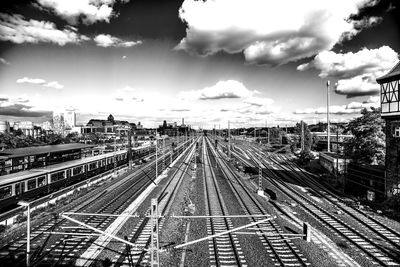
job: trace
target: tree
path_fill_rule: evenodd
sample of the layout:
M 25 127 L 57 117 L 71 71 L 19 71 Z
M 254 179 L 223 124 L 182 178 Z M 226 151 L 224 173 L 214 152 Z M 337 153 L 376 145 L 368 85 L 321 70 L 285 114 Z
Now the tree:
M 295 128 L 294 131 L 294 136 L 290 141 L 290 146 L 292 150 L 292 151 L 296 151 L 299 148 L 301 148 L 302 128 L 301 123 L 297 123 Z M 310 151 L 311 149 L 313 140 L 312 139 L 312 135 L 309 129 L 307 124 L 303 121 L 304 129 L 304 150 L 306 151 Z
M 385 126 L 384 121 L 380 116 L 380 109 L 371 108 L 371 112 L 364 108 L 361 112 L 362 116 L 354 119 L 350 122 L 345 132 L 351 132 L 354 136 L 346 147 L 345 154 L 353 160 L 353 162 L 360 164 L 384 164 L 385 158 L 385 135 L 383 130 Z

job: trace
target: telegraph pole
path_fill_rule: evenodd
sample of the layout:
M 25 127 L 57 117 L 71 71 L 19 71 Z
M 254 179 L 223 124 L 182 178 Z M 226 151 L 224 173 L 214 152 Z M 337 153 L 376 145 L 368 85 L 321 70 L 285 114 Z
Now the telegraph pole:
M 327 143 L 328 145 L 327 152 L 330 152 L 330 128 L 329 111 L 329 92 L 330 82 L 328 79 L 326 86 L 327 84 Z
M 230 121 L 228 121 L 228 157 L 230 160 L 231 156 L 231 147 L 230 132 Z
M 305 147 L 304 136 L 305 136 L 304 133 L 304 124 L 302 120 L 301 123 L 301 149 L 303 153 L 305 148 L 304 145 Z

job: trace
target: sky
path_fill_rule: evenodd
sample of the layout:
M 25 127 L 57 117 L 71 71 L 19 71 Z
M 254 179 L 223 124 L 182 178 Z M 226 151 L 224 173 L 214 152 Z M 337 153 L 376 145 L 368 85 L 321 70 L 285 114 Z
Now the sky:
M 399 61 L 400 43 L 400 1 L 378 0 L 283 0 L 277 1 L 255 0 L 174 1 L 134 0 L 2 0 L 0 12 L 0 120 L 44 122 L 50 119 L 53 111 L 75 110 L 78 124 L 86 124 L 91 118 L 106 119 L 110 113 L 117 119 L 140 122 L 146 127 L 156 127 L 165 120 L 178 123 L 185 117 L 185 123 L 204 128 L 226 127 L 229 120 L 232 127 L 287 126 L 303 120 L 309 123 L 326 122 L 327 81 L 329 80 L 330 109 L 332 122 L 348 121 L 359 115 L 362 108 L 379 107 L 379 86 L 375 79 L 385 74 Z

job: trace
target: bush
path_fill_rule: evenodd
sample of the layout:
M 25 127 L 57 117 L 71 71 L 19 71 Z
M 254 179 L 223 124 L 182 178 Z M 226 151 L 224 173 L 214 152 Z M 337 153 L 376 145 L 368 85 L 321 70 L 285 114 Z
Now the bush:
M 389 198 L 384 202 L 384 206 L 388 209 L 393 209 L 395 211 L 400 212 L 400 194 L 395 194 L 397 195 L 394 195 Z
M 301 165 L 305 165 L 309 163 L 310 161 L 314 159 L 314 158 L 313 154 L 309 151 L 302 151 L 298 157 L 298 163 Z

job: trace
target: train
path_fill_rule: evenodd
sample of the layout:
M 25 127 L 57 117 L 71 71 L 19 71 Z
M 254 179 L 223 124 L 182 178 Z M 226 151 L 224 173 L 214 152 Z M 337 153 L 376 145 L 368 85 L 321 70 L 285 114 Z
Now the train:
M 40 168 L 28 170 L 6 175 L 0 177 L 0 213 L 16 206 L 18 201 L 22 200 L 30 199 L 49 194 L 60 189 L 112 169 L 116 167 L 124 165 L 128 163 L 128 150 L 122 150 L 114 152 L 108 153 L 91 157 L 88 157 L 52 165 Z M 147 157 L 156 150 L 154 146 L 148 145 L 136 148 L 132 148 L 132 158 L 133 162 L 141 161 L 145 157 Z

